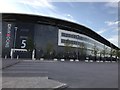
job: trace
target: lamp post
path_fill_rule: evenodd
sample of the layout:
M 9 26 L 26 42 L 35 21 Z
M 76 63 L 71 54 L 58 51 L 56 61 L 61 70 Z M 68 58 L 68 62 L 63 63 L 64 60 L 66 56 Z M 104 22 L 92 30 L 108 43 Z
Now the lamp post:
M 15 48 L 16 40 L 16 36 L 18 27 L 15 27 L 14 41 L 13 50 L 14 53 L 16 51 L 14 50 Z M 10 57 L 13 58 L 13 56 Z
M 85 56 L 84 51 L 85 47 L 83 42 L 81 42 L 80 46 L 80 50 L 81 54 L 80 52 L 81 58 L 82 60 L 84 57 L 89 58 Z
M 79 35 L 77 35 L 77 61 L 79 59 L 79 55 L 78 52 L 79 52 L 78 48 L 79 44 L 78 39 L 79 39 Z
M 14 43 L 14 47 L 13 48 L 15 49 L 16 40 L 16 36 L 18 27 L 15 27 L 15 32 Z
M 106 57 L 105 59 L 106 55 L 106 54 L 105 43 L 103 48 L 104 48 L 103 52 L 104 50 L 103 55 L 104 53 L 104 61 L 106 61 Z
M 113 55 L 112 51 L 113 51 L 111 43 L 110 44 L 111 49 L 110 52 L 110 56 L 112 62 L 112 53 Z

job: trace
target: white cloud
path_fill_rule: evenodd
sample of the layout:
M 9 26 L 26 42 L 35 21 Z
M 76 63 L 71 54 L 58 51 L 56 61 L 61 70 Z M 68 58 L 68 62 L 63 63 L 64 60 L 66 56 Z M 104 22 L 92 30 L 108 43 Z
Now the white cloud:
M 119 22 L 120 24 L 120 21 L 105 21 L 105 25 L 106 24 L 109 26 L 118 25 Z
M 108 29 L 102 29 L 98 31 L 95 31 L 99 34 L 105 33 L 107 30 Z
M 19 0 L 21 1 L 17 1 L 20 3 L 31 6 L 31 7 L 38 8 L 40 7 L 45 8 L 53 9 L 56 8 L 52 5 L 51 0 L 47 1 L 49 0 Z
M 97 33 L 103 36 L 109 41 L 115 45 L 118 46 L 118 34 L 117 36 L 118 32 L 118 25 L 120 22 L 120 21 L 105 21 L 106 27 L 102 28 L 101 30 L 97 31 Z M 107 34 L 108 34 L 108 35 L 107 36 Z
M 118 2 L 109 2 L 105 4 L 106 7 L 117 8 L 118 8 Z
M 62 14 L 61 12 L 62 16 L 60 15 L 59 17 L 63 19 L 77 23 L 80 23 L 76 20 L 75 20 L 73 16 L 69 14 Z
M 0 0 L 0 12 L 16 12 L 17 11 L 15 7 L 15 3 L 17 3 L 13 0 Z
M 33 12 L 37 10 L 35 9 L 40 9 L 41 8 L 54 10 L 55 8 L 52 4 L 51 0 L 47 1 L 49 0 L 0 0 L 0 12 L 5 12 L 10 13 L 8 12 L 13 13 L 35 13 Z
M 99 34 L 105 34 L 105 32 L 111 32 L 112 29 L 112 31 L 115 30 L 115 32 L 118 31 L 118 23 L 120 23 L 120 21 L 105 21 L 106 27 L 103 28 L 97 31 L 95 31 Z
M 108 2 L 104 4 L 105 9 L 109 9 L 107 11 L 108 14 L 117 15 L 118 15 L 118 2 Z
M 67 17 L 72 18 L 73 18 L 73 16 L 69 14 L 66 14 Z
M 120 23 L 120 21 L 105 21 L 106 26 L 107 24 L 107 29 L 110 30 L 114 30 L 118 31 L 119 28 L 118 27 Z
M 40 15 L 53 17 L 63 19 L 74 22 L 78 22 L 75 20 L 74 20 L 73 16 L 69 14 L 66 13 L 66 14 L 59 12 L 59 9 L 58 11 L 57 7 L 54 6 L 52 0 L 17 0 L 19 1 L 15 0 L 0 0 L 0 12 L 15 13 L 22 13 L 31 14 Z
M 119 2 L 119 0 L 51 0 L 54 2 Z
M 111 38 L 106 39 L 111 42 L 115 45 L 118 46 L 118 35 L 112 35 L 114 36 L 111 36 Z

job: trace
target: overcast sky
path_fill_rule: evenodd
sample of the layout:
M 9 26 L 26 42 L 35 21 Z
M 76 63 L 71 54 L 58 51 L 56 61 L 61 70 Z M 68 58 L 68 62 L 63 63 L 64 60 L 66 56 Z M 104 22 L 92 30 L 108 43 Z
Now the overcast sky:
M 116 2 L 80 2 L 74 2 L 71 0 L 71 2 L 67 2 L 69 1 L 67 0 L 64 2 L 59 2 L 61 1 L 55 2 L 54 2 L 51 0 L 47 1 L 49 0 L 0 0 L 0 12 L 6 12 L 23 13 L 27 13 L 32 14 L 43 15 L 58 18 L 67 20 L 81 24 L 90 28 L 117 46 L 118 46 L 118 10 L 118 3 Z

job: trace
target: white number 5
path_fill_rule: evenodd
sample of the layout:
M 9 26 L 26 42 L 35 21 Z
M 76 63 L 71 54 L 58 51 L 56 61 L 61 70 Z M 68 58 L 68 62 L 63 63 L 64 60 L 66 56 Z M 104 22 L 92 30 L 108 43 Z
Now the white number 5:
M 25 48 L 26 46 L 26 40 L 22 40 L 22 43 L 21 48 Z

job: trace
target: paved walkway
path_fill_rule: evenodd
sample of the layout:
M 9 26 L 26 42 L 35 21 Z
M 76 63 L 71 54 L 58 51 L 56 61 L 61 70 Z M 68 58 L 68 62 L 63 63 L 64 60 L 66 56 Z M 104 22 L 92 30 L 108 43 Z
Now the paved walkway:
M 48 75 L 48 78 L 54 80 L 59 81 L 63 83 L 65 83 L 71 88 L 117 88 L 118 86 L 118 65 L 115 61 L 115 63 L 109 62 L 87 62 L 89 63 L 81 62 L 63 62 L 55 61 L 57 62 L 41 61 L 29 61 L 25 60 L 27 61 L 21 62 L 15 65 L 4 69 L 3 72 L 3 76 L 8 80 L 10 80 L 5 77 L 9 77 L 14 78 L 14 77 L 19 78 L 32 78 L 47 77 Z M 4 78 L 3 79 L 4 81 Z
M 16 60 L 4 60 L 3 63 L 4 69 L 2 71 L 2 88 L 46 88 L 50 89 L 59 88 L 66 87 L 66 84 L 60 82 L 56 80 L 53 80 L 49 79 L 46 75 L 45 77 L 46 72 L 42 71 L 30 70 L 31 66 L 31 64 L 36 65 L 40 64 L 38 62 L 38 64 L 34 62 L 36 61 L 20 61 L 18 64 L 18 60 L 14 61 Z M 18 66 L 20 65 L 24 65 L 27 67 L 24 67 L 24 70 L 23 67 L 20 67 Z M 29 68 L 29 70 L 26 70 L 26 68 Z M 19 67 L 19 71 L 17 68 L 17 67 Z M 15 70 L 11 69 L 9 68 L 11 68 L 15 68 L 13 69 Z M 23 69 L 23 70 L 20 70 L 20 68 Z M 16 70 L 18 71 L 13 71 Z M 34 69 L 34 66 L 33 67 Z
M 67 85 L 54 80 L 51 80 L 45 77 L 3 77 L 2 85 L 3 83 L 2 88 L 47 88 L 51 89 L 55 88 L 59 88 L 65 85 Z
M 3 69 L 10 66 L 14 65 L 20 62 L 20 60 L 16 60 L 12 59 L 14 60 L 8 59 L 2 59 L 2 67 Z M 1 68 L 0 67 L 0 69 L 1 69 Z

